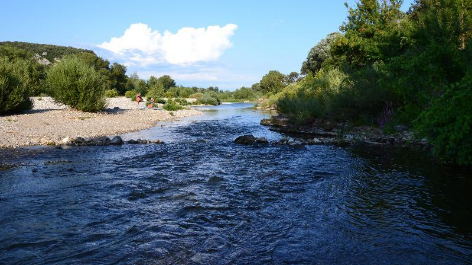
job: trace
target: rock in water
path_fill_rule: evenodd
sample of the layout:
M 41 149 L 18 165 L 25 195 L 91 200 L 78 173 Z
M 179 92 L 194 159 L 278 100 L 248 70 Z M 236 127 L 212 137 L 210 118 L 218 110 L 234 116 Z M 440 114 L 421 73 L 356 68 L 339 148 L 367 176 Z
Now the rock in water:
M 77 137 L 74 139 L 74 143 L 79 144 L 79 145 L 84 143 L 85 141 L 85 139 L 81 137 Z
M 243 144 L 247 145 L 250 144 L 254 144 L 256 142 L 256 138 L 252 135 L 244 135 L 236 138 L 234 142 L 238 144 Z
M 260 138 L 256 138 L 256 143 L 264 144 L 268 144 L 270 142 L 264 137 L 258 137 Z
M 107 145 L 110 141 L 110 139 L 108 137 L 104 136 L 103 137 L 99 137 L 95 139 L 93 139 L 93 144 L 98 145 Z
M 113 137 L 109 144 L 112 145 L 122 145 L 123 143 L 123 141 L 121 137 L 120 136 L 116 136 L 114 137 Z

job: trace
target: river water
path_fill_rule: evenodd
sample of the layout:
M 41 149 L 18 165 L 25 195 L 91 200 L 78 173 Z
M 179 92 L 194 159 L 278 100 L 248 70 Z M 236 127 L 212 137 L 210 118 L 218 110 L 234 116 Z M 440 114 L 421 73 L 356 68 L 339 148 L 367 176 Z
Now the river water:
M 162 139 L 165 145 L 131 145 L 100 147 L 38 148 L 0 151 L 1 163 L 18 165 L 0 170 L 0 264 L 275 264 L 472 264 L 472 187 L 470 174 L 435 164 L 421 154 L 402 150 L 389 150 L 369 148 L 342 148 L 324 145 L 299 147 L 273 146 L 260 147 L 236 145 L 232 141 L 239 135 L 252 134 L 274 140 L 283 137 L 258 124 L 269 115 L 248 108 L 248 103 L 205 108 L 205 115 L 185 119 L 179 122 L 164 123 L 145 131 L 124 135 L 124 138 Z

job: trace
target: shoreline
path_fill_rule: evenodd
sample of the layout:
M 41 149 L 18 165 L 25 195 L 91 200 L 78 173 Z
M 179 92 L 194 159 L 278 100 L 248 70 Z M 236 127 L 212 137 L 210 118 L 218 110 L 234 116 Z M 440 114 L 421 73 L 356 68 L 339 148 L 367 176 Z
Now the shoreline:
M 74 110 L 63 105 L 56 103 L 51 97 L 33 97 L 34 108 L 22 114 L 17 114 L 4 116 L 0 116 L 0 148 L 14 148 L 34 146 L 56 145 L 60 144 L 66 139 L 74 139 L 80 137 L 87 139 L 92 139 L 105 136 L 110 137 L 117 136 L 127 133 L 148 129 L 154 127 L 160 121 L 169 121 L 191 116 L 201 115 L 202 112 L 194 109 L 174 111 L 170 112 L 165 110 L 147 109 L 138 108 L 137 103 L 125 97 L 111 98 L 107 98 L 107 107 L 103 112 L 91 113 Z
M 376 127 L 365 126 L 349 127 L 347 123 L 334 123 L 320 119 L 315 121 L 309 125 L 294 125 L 287 116 L 280 114 L 267 119 L 263 119 L 260 125 L 268 126 L 270 130 L 289 135 L 292 135 L 299 139 L 299 144 L 330 145 L 345 146 L 361 145 L 385 147 L 406 148 L 416 149 L 428 151 L 432 150 L 432 145 L 425 139 L 419 139 L 415 138 L 414 133 L 410 131 L 406 126 L 397 126 L 394 133 L 390 134 L 386 134 L 380 128 Z M 283 140 L 281 144 L 285 143 Z

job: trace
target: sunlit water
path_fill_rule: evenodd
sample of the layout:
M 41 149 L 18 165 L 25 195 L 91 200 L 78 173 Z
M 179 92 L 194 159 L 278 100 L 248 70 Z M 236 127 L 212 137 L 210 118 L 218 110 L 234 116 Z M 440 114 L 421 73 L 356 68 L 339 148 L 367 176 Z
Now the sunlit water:
M 308 146 L 300 148 L 270 145 L 265 147 L 235 145 L 233 141 L 237 136 L 249 133 L 277 141 L 281 136 L 258 124 L 267 115 L 248 108 L 249 104 L 235 104 L 211 108 L 202 116 L 188 118 L 176 123 L 161 123 L 150 130 L 124 135 L 125 138 L 162 139 L 165 145 L 132 145 L 101 147 L 79 147 L 63 149 L 35 148 L 18 151 L 0 151 L 2 162 L 20 166 L 0 171 L 0 264 L 264 264 L 472 264 L 472 193 L 470 175 L 436 165 L 419 154 L 406 151 L 358 148 L 345 149 L 332 146 Z

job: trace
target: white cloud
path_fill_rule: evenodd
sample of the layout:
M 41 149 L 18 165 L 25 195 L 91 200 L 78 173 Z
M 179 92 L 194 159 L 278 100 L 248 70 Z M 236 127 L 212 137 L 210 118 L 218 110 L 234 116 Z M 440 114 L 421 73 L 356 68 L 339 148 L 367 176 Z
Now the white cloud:
M 182 65 L 189 65 L 196 62 L 209 61 L 217 60 L 222 55 L 224 51 L 232 46 L 232 44 L 229 39 L 237 28 L 236 24 L 229 24 L 223 27 L 217 26 L 210 26 L 206 28 L 197 28 L 185 27 L 174 33 L 167 31 L 162 34 L 156 30 L 152 30 L 148 25 L 140 23 L 130 25 L 122 37 L 114 37 L 108 42 L 104 42 L 97 47 L 111 51 L 125 60 L 128 65 L 136 65 L 145 66 L 159 63 L 164 61 L 171 64 Z

